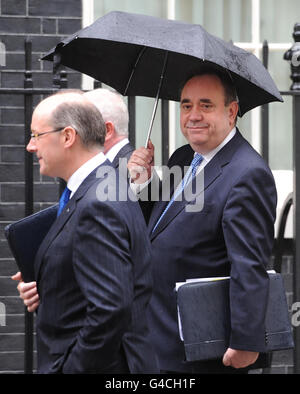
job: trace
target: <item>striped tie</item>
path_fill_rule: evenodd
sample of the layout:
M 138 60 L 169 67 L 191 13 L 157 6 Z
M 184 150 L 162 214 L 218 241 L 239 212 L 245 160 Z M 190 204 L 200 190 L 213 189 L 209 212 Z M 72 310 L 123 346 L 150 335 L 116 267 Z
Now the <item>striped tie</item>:
M 201 154 L 197 153 L 196 153 L 186 174 L 182 181 L 180 186 L 176 189 L 172 197 L 164 211 L 162 213 L 152 231 L 152 233 L 154 232 L 161 220 L 164 216 L 174 201 L 182 192 L 187 184 L 196 176 L 197 170 L 199 166 L 203 160 L 203 156 Z

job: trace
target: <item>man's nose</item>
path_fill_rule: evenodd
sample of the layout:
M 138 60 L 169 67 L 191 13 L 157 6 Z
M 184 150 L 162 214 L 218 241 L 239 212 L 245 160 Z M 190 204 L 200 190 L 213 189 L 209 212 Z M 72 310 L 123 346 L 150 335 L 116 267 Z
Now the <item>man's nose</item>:
M 193 121 L 202 120 L 203 118 L 203 112 L 200 108 L 195 106 L 195 108 L 194 106 L 190 112 L 189 117 L 189 119 Z
M 35 142 L 33 138 L 32 137 L 26 147 L 26 150 L 31 153 L 34 153 L 36 150 L 36 146 Z

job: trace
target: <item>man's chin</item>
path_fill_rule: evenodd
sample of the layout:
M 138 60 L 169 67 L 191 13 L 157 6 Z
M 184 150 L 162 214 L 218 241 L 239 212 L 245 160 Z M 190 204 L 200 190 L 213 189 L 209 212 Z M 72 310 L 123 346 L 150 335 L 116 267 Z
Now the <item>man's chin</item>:
M 40 166 L 40 172 L 39 170 L 40 174 L 41 175 L 46 176 L 50 176 L 47 171 L 43 166 Z
M 204 146 L 206 145 L 208 141 L 207 142 L 207 138 L 202 138 L 198 136 L 197 137 L 189 136 L 188 141 L 191 146 L 200 146 L 198 147 Z

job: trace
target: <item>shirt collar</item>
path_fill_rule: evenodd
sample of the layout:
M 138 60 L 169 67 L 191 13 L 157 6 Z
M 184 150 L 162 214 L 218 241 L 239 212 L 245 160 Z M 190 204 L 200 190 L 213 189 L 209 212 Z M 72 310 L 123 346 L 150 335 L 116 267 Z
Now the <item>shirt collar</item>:
M 105 155 L 101 152 L 96 155 L 86 162 L 74 172 L 67 182 L 67 186 L 71 191 L 70 199 L 72 197 L 86 177 L 96 168 L 103 163 L 106 159 Z
M 209 152 L 204 155 L 204 154 L 202 155 L 206 163 L 208 163 L 217 153 L 219 151 L 233 138 L 236 133 L 236 127 L 234 127 L 222 142 L 215 148 Z
M 112 147 L 105 155 L 110 162 L 112 163 L 115 158 L 120 150 L 127 144 L 129 143 L 129 142 L 128 138 L 124 138 Z

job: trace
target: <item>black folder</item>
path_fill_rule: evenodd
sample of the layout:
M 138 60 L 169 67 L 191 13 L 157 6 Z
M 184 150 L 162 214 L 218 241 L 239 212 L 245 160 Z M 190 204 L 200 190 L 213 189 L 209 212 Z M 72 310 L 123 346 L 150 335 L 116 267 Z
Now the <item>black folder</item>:
M 178 288 L 177 293 L 178 312 L 184 343 L 185 353 L 187 361 L 198 361 L 222 358 L 229 345 L 230 331 L 229 279 L 193 282 L 187 282 Z M 266 329 L 265 336 L 265 353 L 277 350 L 282 350 L 294 347 L 291 325 L 283 282 L 281 275 L 277 273 L 269 273 L 270 282 L 268 303 L 265 324 Z
M 35 257 L 40 245 L 51 227 L 57 216 L 58 204 L 49 207 L 34 214 L 12 223 L 5 227 L 5 235 L 8 241 L 9 246 L 19 269 L 22 274 L 22 277 L 25 282 L 30 282 L 35 280 L 34 271 L 34 263 Z

